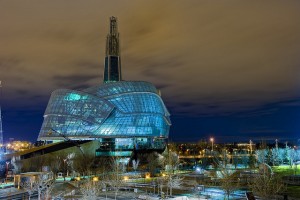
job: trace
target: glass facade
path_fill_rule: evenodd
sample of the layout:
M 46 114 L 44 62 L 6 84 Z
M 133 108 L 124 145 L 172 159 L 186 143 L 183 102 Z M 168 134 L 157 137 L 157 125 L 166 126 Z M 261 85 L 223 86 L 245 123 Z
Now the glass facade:
M 66 138 L 77 140 L 82 140 L 86 139 L 90 140 L 97 139 L 100 141 L 100 148 L 101 152 L 109 151 L 113 150 L 126 152 L 135 149 L 163 149 L 165 145 L 165 141 L 168 137 L 170 125 L 170 115 L 161 98 L 158 91 L 151 83 L 139 81 L 118 81 L 95 86 L 81 91 L 60 89 L 53 92 L 49 101 L 44 117 L 44 121 L 38 139 L 50 142 Z
M 121 71 L 120 64 L 119 56 L 108 56 L 105 58 L 105 62 L 104 79 L 104 83 L 120 81 L 121 79 L 121 74 L 120 69 Z

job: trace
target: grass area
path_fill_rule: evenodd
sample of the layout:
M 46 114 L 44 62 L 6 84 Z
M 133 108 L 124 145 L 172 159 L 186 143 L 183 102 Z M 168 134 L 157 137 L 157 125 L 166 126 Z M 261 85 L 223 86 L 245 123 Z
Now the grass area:
M 292 168 L 288 165 L 282 165 L 280 166 L 273 166 L 272 168 L 274 172 L 279 173 L 279 174 L 284 176 L 287 175 L 300 175 L 300 166 L 298 165 L 297 167 L 293 166 Z
M 1 189 L 10 187 L 14 185 L 14 183 L 12 182 L 8 182 L 10 183 L 1 183 L 0 186 Z
M 283 176 L 294 175 L 300 175 L 300 168 L 299 164 L 296 168 L 295 166 L 292 167 L 288 165 L 282 165 L 280 166 L 276 166 L 272 167 L 272 168 L 274 172 L 279 174 Z M 287 185 L 287 194 L 292 197 L 296 198 L 300 198 L 300 186 Z
M 300 198 L 300 186 L 288 186 L 287 188 L 287 192 L 289 196 L 297 198 Z

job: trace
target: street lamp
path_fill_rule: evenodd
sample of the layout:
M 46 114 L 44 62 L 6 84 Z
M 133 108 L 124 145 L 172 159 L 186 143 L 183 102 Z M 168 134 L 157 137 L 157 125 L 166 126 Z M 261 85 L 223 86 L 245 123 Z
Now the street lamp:
M 210 138 L 210 140 L 212 144 L 212 150 L 213 152 L 213 148 L 214 138 Z
M 96 185 L 99 180 L 99 178 L 97 177 L 93 177 L 92 180 L 93 184 Z

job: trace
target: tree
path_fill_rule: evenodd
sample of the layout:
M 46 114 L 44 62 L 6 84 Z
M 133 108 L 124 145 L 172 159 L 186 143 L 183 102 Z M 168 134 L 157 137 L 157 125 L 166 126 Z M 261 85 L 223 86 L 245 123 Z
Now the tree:
M 256 163 L 256 159 L 254 154 L 252 153 L 250 153 L 249 157 L 248 164 L 250 168 L 255 168 Z
M 224 168 L 219 172 L 221 172 L 222 178 L 220 180 L 220 186 L 223 190 L 224 191 L 226 196 L 228 200 L 229 198 L 231 193 L 235 191 L 239 186 L 239 183 L 237 173 L 235 173 L 235 171 Z
M 296 153 L 295 149 L 291 148 L 288 148 L 287 151 L 287 158 L 289 162 L 290 167 L 292 168 L 294 162 L 296 158 Z
M 183 178 L 179 177 L 180 176 L 169 175 L 167 181 L 167 185 L 169 189 L 170 193 L 170 196 L 172 196 L 172 192 L 173 190 L 171 189 L 175 188 L 179 188 L 181 186 Z
M 37 188 L 38 196 L 38 200 L 46 200 L 50 199 L 51 196 L 50 195 L 52 188 L 53 190 L 54 181 L 52 180 L 46 180 L 40 177 L 40 178 L 33 183 L 35 185 L 33 186 Z
M 251 188 L 252 192 L 261 198 L 266 200 L 274 198 L 275 195 L 285 190 L 285 186 L 282 180 L 282 179 L 279 175 L 266 172 L 265 173 L 259 174 L 255 177 L 251 183 L 249 183 L 249 187 Z
M 41 172 L 42 171 L 42 167 L 45 166 L 46 162 L 46 157 L 44 156 L 38 155 L 36 155 L 28 159 L 22 160 L 22 170 L 21 170 L 22 172 L 35 171 Z
M 147 164 L 148 162 L 147 166 L 149 171 L 152 177 L 153 175 L 154 177 L 157 167 L 158 167 L 160 163 L 159 162 L 159 155 L 155 152 L 153 152 L 149 154 L 147 158 Z
M 53 187 L 53 185 L 54 181 L 52 179 L 44 178 L 41 174 L 40 176 L 32 177 L 31 176 L 28 180 L 21 182 L 20 186 L 25 190 L 26 190 L 29 196 L 29 200 L 30 200 L 31 196 L 34 192 L 37 192 L 38 194 L 38 200 L 42 200 L 40 199 L 46 200 L 50 199 L 50 194 Z
M 239 165 L 240 160 L 240 156 L 235 154 L 236 155 L 232 155 L 232 160 L 235 167 L 236 170 L 238 163 Z
M 227 164 L 230 162 L 230 158 L 228 154 L 227 155 L 227 151 L 228 150 L 224 149 L 222 151 L 222 167 L 226 168 Z
M 245 155 L 241 155 L 241 161 L 245 169 L 246 168 L 249 166 L 249 162 L 250 156 L 243 154 Z
M 120 166 L 119 159 L 117 158 L 112 158 L 111 163 L 111 167 L 110 172 L 112 173 L 108 174 L 108 175 L 106 179 L 108 184 L 109 185 L 114 189 L 115 193 L 115 199 L 117 199 L 117 197 L 120 186 L 124 184 L 124 181 L 122 175 L 121 177 L 122 167 Z
M 279 164 L 283 164 L 283 163 L 285 159 L 285 149 L 281 148 L 279 148 L 278 151 L 278 156 Z
M 78 172 L 83 175 L 91 175 L 92 167 L 94 164 L 95 160 L 95 156 L 93 155 L 84 155 L 80 153 L 76 153 L 73 159 L 73 164 L 74 170 Z
M 267 151 L 266 149 L 258 149 L 260 150 L 256 150 L 255 153 L 257 158 L 257 162 L 260 163 L 265 163 L 266 159 Z
M 62 160 L 59 155 L 51 154 L 49 154 L 49 166 L 51 170 L 54 174 L 54 179 L 56 179 L 57 173 L 61 170 L 62 164 Z
M 20 172 L 22 167 L 22 163 L 20 159 L 20 157 L 17 157 L 13 156 L 11 160 L 11 164 L 13 165 L 14 170 L 14 174 L 16 174 Z
M 273 148 L 272 150 L 271 148 L 272 154 L 272 165 L 275 166 L 279 164 L 280 163 L 279 160 L 279 149 L 277 148 Z
M 272 165 L 273 163 L 273 159 L 272 150 L 270 149 L 266 149 L 266 153 L 267 151 L 266 156 L 266 161 L 265 161 L 268 165 Z
M 28 198 L 29 200 L 31 199 L 31 195 L 36 191 L 36 188 L 32 187 L 32 183 L 31 180 L 26 180 L 28 181 L 21 182 L 20 186 L 28 193 Z
M 163 162 L 162 160 L 164 167 L 165 165 L 165 170 L 169 173 L 174 173 L 174 172 L 177 167 L 179 163 L 179 159 L 178 155 L 174 152 L 173 152 L 170 150 L 166 149 L 163 153 L 162 156 L 163 154 Z
M 132 162 L 132 166 L 135 172 L 136 172 L 137 169 L 139 164 L 139 160 L 134 160 L 133 158 Z
M 80 190 L 83 196 L 81 197 L 85 200 L 96 200 L 97 198 L 97 197 L 101 191 L 102 187 L 101 186 L 101 182 L 89 180 L 87 181 L 86 181 L 80 186 Z

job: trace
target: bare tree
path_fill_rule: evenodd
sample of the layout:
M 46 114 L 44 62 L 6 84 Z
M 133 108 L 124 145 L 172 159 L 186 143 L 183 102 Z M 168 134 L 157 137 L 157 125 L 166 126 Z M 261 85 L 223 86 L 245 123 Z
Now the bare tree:
M 236 190 L 239 186 L 238 176 L 237 175 L 234 170 L 231 170 L 224 168 L 220 171 L 221 173 L 220 186 L 223 190 L 224 191 L 226 196 L 225 198 L 229 199 L 230 194 Z
M 44 180 L 41 178 L 42 179 L 38 179 L 34 184 L 37 189 L 38 193 L 38 199 L 41 200 L 46 200 L 51 199 L 51 196 L 50 195 L 54 185 L 54 181 L 52 180 Z
M 256 150 L 255 152 L 258 164 L 259 163 L 265 163 L 266 159 L 267 151 L 266 149 L 258 149 L 260 150 Z
M 167 179 L 167 185 L 169 189 L 170 193 L 170 196 L 172 196 L 173 187 L 174 188 L 179 188 L 182 184 L 182 180 L 184 179 L 178 176 L 170 175 L 169 175 Z
M 279 148 L 278 151 L 278 156 L 279 164 L 283 164 L 283 163 L 285 159 L 285 149 L 281 148 Z
M 84 155 L 80 153 L 81 154 L 76 153 L 73 159 L 72 165 L 73 163 L 74 170 L 82 174 L 83 175 L 91 175 L 91 173 L 92 167 L 95 161 L 95 156 L 93 155 Z
M 132 165 L 135 172 L 136 172 L 137 169 L 139 164 L 139 160 L 134 160 L 133 158 L 132 163 Z
M 49 157 L 50 155 L 49 160 L 49 166 L 51 170 L 54 174 L 54 179 L 56 179 L 57 173 L 61 170 L 62 166 L 62 162 L 63 162 L 59 155 L 50 154 Z
M 20 171 L 24 172 L 33 171 L 38 171 L 38 172 L 42 171 L 42 167 L 45 166 L 46 162 L 45 156 L 37 155 L 35 156 L 34 156 L 30 158 L 23 160 L 22 161 L 22 170 Z
M 287 158 L 289 162 L 290 167 L 292 168 L 294 162 L 296 158 L 296 150 L 292 148 L 288 148 L 290 149 L 287 149 Z
M 112 158 L 111 163 L 111 172 L 107 177 L 106 179 L 109 186 L 113 188 L 115 193 L 115 199 L 117 199 L 118 192 L 120 188 L 124 183 L 124 182 L 123 178 L 121 174 L 122 170 L 122 167 L 120 165 L 119 160 L 116 156 L 116 158 Z
M 170 150 L 166 149 L 163 154 L 163 163 L 165 167 L 165 170 L 169 173 L 174 173 L 174 172 L 176 169 L 179 163 L 179 159 L 178 155 L 174 152 L 173 152 Z
M 20 157 L 17 157 L 13 156 L 11 160 L 11 164 L 12 164 L 14 169 L 14 173 L 16 174 L 20 172 L 22 167 L 22 163 L 20 159 Z
M 275 148 L 271 149 L 272 153 L 271 156 L 272 154 L 272 165 L 275 166 L 279 164 L 280 163 L 279 160 L 279 149 L 278 148 Z
M 281 177 L 276 174 L 268 173 L 262 173 L 255 177 L 251 183 L 249 183 L 249 185 L 253 193 L 260 197 L 262 199 L 270 199 L 274 198 L 275 195 L 281 192 L 285 189 L 285 186 L 283 182 Z
M 32 181 L 28 180 L 26 181 L 24 181 L 20 183 L 20 187 L 25 190 L 28 194 L 28 199 L 30 200 L 32 195 L 36 190 L 36 188 L 32 186 Z
M 149 171 L 152 177 L 153 175 L 154 177 L 156 170 L 156 169 L 160 164 L 159 160 L 158 159 L 159 155 L 155 152 L 153 152 L 149 154 L 147 158 L 147 166 Z
M 46 200 L 50 199 L 50 194 L 53 187 L 53 185 L 54 181 L 51 179 L 46 179 L 42 176 L 38 176 L 36 177 L 31 177 L 27 180 L 23 182 L 20 183 L 21 188 L 22 188 L 27 192 L 29 196 L 29 200 L 30 200 L 31 197 L 33 193 L 37 192 L 38 194 L 38 200 L 42 200 L 40 199 Z
M 81 197 L 85 200 L 96 200 L 97 198 L 97 197 L 101 191 L 101 182 L 89 180 L 89 181 L 84 182 L 80 187 L 80 190 L 83 196 Z

